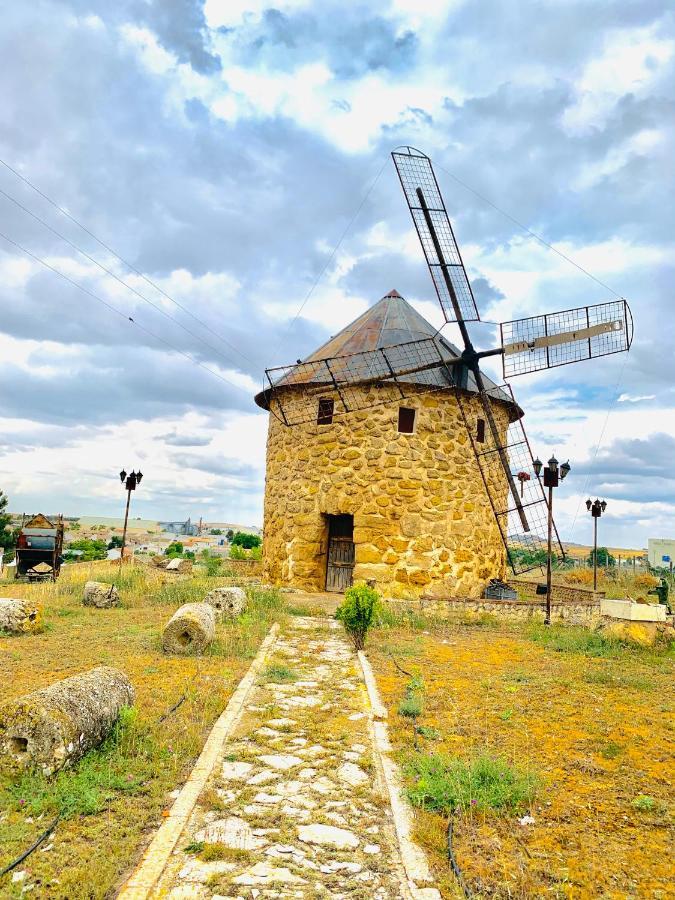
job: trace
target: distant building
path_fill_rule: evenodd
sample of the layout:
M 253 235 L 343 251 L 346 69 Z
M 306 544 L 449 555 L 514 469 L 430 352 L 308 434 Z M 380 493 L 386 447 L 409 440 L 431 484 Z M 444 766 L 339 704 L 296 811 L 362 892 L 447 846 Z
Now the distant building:
M 675 539 L 667 539 L 663 538 L 659 539 L 653 538 L 648 538 L 648 558 L 650 566 L 661 567 L 669 567 L 671 559 L 675 563 Z
M 190 517 L 186 521 L 172 522 L 159 522 L 159 526 L 165 531 L 176 535 L 189 536 L 194 536 L 198 535 L 199 531 L 198 525 L 192 523 Z

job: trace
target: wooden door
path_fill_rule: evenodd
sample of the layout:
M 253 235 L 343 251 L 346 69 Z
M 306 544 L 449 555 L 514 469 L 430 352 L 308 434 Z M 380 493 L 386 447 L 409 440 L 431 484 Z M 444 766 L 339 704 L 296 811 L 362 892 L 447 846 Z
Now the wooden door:
M 352 585 L 355 556 L 355 548 L 353 540 L 353 517 L 349 515 L 339 515 L 337 516 L 329 516 L 329 529 L 327 563 L 326 586 L 326 591 L 343 592 Z

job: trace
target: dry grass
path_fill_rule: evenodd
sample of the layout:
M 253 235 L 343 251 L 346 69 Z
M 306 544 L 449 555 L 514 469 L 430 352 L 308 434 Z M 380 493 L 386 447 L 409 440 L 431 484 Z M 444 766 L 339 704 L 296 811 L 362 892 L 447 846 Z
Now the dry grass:
M 34 884 L 31 897 L 76 899 L 109 897 L 116 883 L 132 865 L 171 802 L 167 794 L 183 782 L 200 751 L 210 727 L 227 702 L 274 618 L 282 615 L 282 603 L 276 592 L 253 592 L 251 609 L 234 625 L 219 625 L 216 643 L 204 657 L 169 657 L 161 651 L 160 636 L 163 625 L 180 604 L 199 599 L 222 580 L 205 576 L 165 583 L 167 576 L 143 567 L 126 568 L 119 579 L 117 567 L 104 562 L 65 567 L 56 585 L 27 585 L 0 581 L 0 595 L 38 598 L 44 605 L 45 630 L 36 636 L 0 637 L 0 701 L 13 698 L 99 664 L 115 665 L 127 673 L 137 690 L 136 710 L 100 750 L 89 755 L 76 766 L 49 780 L 36 775 L 0 782 L 0 869 L 30 845 L 59 811 L 65 816 L 49 841 L 54 846 L 46 852 L 37 851 L 20 868 L 29 872 L 23 884 Z M 123 605 L 117 609 L 99 610 L 81 606 L 83 583 L 89 578 L 118 581 Z M 7 875 L 0 880 L 0 897 L 19 896 L 21 885 L 13 885 Z M 184 696 L 183 702 L 163 723 L 158 720 Z
M 448 625 L 429 634 L 396 629 L 373 633 L 368 649 L 389 714 L 393 742 L 402 760 L 409 759 L 413 744 L 409 723 L 396 713 L 408 679 L 395 669 L 390 657 L 393 647 L 405 670 L 424 676 L 424 708 L 418 734 L 421 754 L 435 754 L 469 765 L 484 756 L 500 760 L 537 781 L 536 799 L 518 811 L 481 809 L 481 803 L 457 813 L 454 844 L 460 867 L 478 896 L 502 898 L 609 898 L 638 897 L 664 898 L 672 896 L 670 847 L 672 843 L 673 809 L 669 785 L 673 754 L 673 682 L 675 655 L 613 647 L 607 656 L 577 640 L 547 645 L 532 640 L 526 631 L 488 631 Z M 417 839 L 429 850 L 444 897 L 460 896 L 446 858 L 446 819 L 435 812 L 416 812 Z M 526 812 L 534 817 L 535 825 L 521 826 L 518 819 Z

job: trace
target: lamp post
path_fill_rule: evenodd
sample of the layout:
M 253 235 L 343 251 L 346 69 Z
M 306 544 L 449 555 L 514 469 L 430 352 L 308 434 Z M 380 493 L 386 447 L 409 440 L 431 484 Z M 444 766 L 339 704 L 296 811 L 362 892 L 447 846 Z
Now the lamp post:
M 120 554 L 120 570 L 121 570 L 126 542 L 128 520 L 131 492 L 135 490 L 137 485 L 141 482 L 143 476 L 140 470 L 138 472 L 132 471 L 128 476 L 124 468 L 119 474 L 120 480 L 125 486 L 127 492 L 127 496 L 121 549 Z
M 589 497 L 586 502 L 587 510 L 591 512 L 594 524 L 594 543 L 593 560 L 594 569 L 593 590 L 597 591 L 597 526 L 598 520 L 604 512 L 608 503 L 604 500 L 600 501 L 599 498 L 592 502 Z
M 543 481 L 544 487 L 548 487 L 548 518 L 547 543 L 546 603 L 546 613 L 544 624 L 551 625 L 551 601 L 552 567 L 553 494 L 553 488 L 559 486 L 559 482 L 566 478 L 571 468 L 569 462 L 559 465 L 558 461 L 553 454 L 546 466 L 537 458 L 533 464 L 535 473 L 538 479 L 543 469 L 544 477 Z

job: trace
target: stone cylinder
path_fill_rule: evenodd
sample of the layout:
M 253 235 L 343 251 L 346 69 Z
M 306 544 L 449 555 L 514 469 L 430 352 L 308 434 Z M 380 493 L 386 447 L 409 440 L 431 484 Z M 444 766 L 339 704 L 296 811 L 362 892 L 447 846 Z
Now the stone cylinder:
M 83 606 L 94 606 L 98 608 L 108 608 L 120 605 L 120 599 L 118 591 L 115 585 L 101 582 L 91 581 L 87 581 L 84 588 Z
M 212 606 L 216 612 L 216 616 L 219 622 L 223 617 L 234 618 L 240 615 L 243 611 L 246 605 L 246 592 L 240 587 L 233 586 L 229 587 L 217 587 L 208 592 L 203 601 Z
M 38 769 L 48 776 L 72 763 L 101 742 L 110 732 L 124 707 L 132 707 L 135 697 L 134 688 L 124 673 L 112 667 L 101 666 L 56 682 L 47 687 L 0 705 L 0 768 L 17 773 L 27 770 Z
M 164 628 L 162 643 L 166 652 L 181 654 L 201 653 L 213 640 L 215 636 L 216 613 L 213 607 L 206 603 L 188 603 L 178 609 Z
M 15 635 L 38 632 L 42 626 L 40 607 L 28 601 L 14 598 L 0 598 L 0 630 Z

